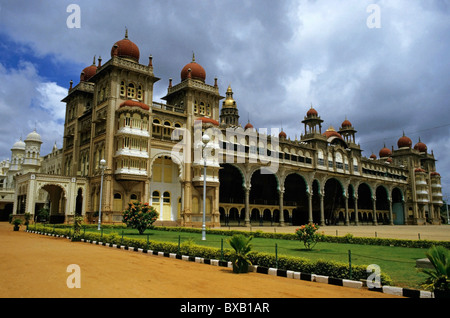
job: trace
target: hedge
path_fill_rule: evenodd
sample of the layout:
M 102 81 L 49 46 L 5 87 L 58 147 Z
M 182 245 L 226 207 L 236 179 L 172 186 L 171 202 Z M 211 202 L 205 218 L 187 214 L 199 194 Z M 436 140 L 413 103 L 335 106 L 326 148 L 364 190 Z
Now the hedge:
M 187 241 L 179 245 L 175 243 L 151 241 L 151 240 L 123 237 L 115 233 L 103 235 L 99 233 L 88 232 L 80 235 L 84 240 L 93 241 L 143 249 L 167 253 L 172 253 L 208 259 L 216 259 L 226 261 L 230 261 L 230 257 L 232 252 L 230 249 L 223 249 L 199 246 L 190 241 Z M 256 265 L 269 268 L 275 268 L 300 272 L 320 275 L 343 279 L 349 279 L 349 269 L 348 264 L 326 260 L 321 260 L 313 261 L 305 258 L 280 255 L 276 256 L 269 253 L 265 253 L 253 251 L 249 253 L 249 258 L 253 265 Z M 49 233 L 57 235 L 62 235 L 70 238 L 73 232 L 71 228 L 64 228 L 37 226 L 35 230 L 39 232 Z M 352 280 L 364 280 L 368 278 L 367 266 L 363 265 L 352 265 Z M 388 285 L 393 284 L 391 279 L 386 273 L 381 273 L 381 285 Z

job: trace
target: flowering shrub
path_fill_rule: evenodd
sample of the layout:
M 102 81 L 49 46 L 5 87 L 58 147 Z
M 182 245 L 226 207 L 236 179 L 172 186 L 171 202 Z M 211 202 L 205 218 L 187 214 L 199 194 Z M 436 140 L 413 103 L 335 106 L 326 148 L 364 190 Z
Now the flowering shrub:
M 153 224 L 158 218 L 158 214 L 156 210 L 151 206 L 147 203 L 143 203 L 135 201 L 128 203 L 128 209 L 123 212 L 123 222 L 129 226 L 139 231 L 139 234 L 143 234 L 146 229 L 152 228 Z
M 306 225 L 302 225 L 300 228 L 296 229 L 295 235 L 296 234 L 298 238 L 298 239 L 304 243 L 306 249 L 311 250 L 316 245 L 319 240 L 321 236 L 321 235 L 317 233 L 319 227 L 312 223 L 310 223 Z

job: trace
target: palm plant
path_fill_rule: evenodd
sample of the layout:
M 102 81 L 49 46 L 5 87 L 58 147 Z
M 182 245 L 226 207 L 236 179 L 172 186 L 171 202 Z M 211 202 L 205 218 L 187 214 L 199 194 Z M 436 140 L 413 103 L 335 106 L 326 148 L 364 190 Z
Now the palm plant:
M 434 266 L 434 270 L 430 269 L 421 269 L 420 271 L 428 275 L 428 277 L 424 285 L 425 288 L 430 288 L 435 294 L 435 296 L 444 293 L 448 297 L 450 290 L 450 267 L 449 250 L 442 246 L 433 246 L 425 253 L 430 262 Z
M 250 243 L 253 237 L 247 237 L 241 234 L 237 234 L 239 235 L 234 235 L 227 241 L 234 250 L 231 256 L 231 260 L 233 265 L 233 273 L 248 273 L 248 265 L 252 265 L 250 259 L 249 261 L 248 254 L 250 253 L 252 246 Z

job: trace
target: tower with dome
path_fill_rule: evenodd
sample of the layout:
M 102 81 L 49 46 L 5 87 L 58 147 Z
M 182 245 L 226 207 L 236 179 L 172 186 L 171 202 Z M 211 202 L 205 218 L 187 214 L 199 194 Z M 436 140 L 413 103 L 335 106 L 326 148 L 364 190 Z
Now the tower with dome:
M 399 138 L 396 147 L 381 145 L 379 151 L 366 158 L 357 140 L 357 127 L 346 116 L 340 125 L 324 127 L 317 105 L 305 106 L 299 117 L 299 138 L 293 138 L 281 129 L 272 134 L 248 121 L 243 123 L 238 111 L 247 105 L 239 105 L 239 98 L 244 92 L 234 92 L 230 83 L 220 95 L 219 79 L 210 77 L 195 55 L 180 62 L 180 74 L 168 79 L 167 92 L 160 102 L 154 101 L 154 85 L 161 80 L 154 73 L 152 54 L 143 64 L 140 48 L 129 37 L 127 29 L 124 38 L 111 45 L 110 58 L 105 62 L 99 57 L 81 71 L 78 84 L 70 80 L 67 95 L 63 100 L 66 105 L 63 145 L 44 157 L 40 155 L 41 139 L 35 131 L 13 145 L 11 159 L 2 162 L 0 179 L 3 191 L 9 190 L 15 204 L 9 210 L 19 218 L 25 211 L 35 216 L 42 203 L 49 207 L 53 222 L 71 222 L 74 215 L 82 215 L 86 222 L 96 223 L 101 205 L 102 223 L 122 223 L 122 212 L 130 201 L 137 200 L 151 204 L 160 214 L 156 224 L 201 227 L 204 203 L 207 227 L 237 225 L 298 225 L 313 222 L 323 225 L 345 225 L 438 224 L 442 221 L 439 209 L 443 203 L 440 176 L 436 169 L 434 155 L 420 139 L 415 145 L 405 134 Z M 204 149 L 199 137 L 207 133 L 212 139 Z M 271 165 L 277 167 L 268 173 L 264 169 Z M 204 150 L 209 155 L 204 162 L 201 155 Z M 206 181 L 206 197 L 203 196 L 203 181 Z M 102 195 L 101 190 L 102 171 L 104 176 Z M 203 175 L 204 163 L 208 172 Z M 107 162 L 102 168 L 101 159 Z

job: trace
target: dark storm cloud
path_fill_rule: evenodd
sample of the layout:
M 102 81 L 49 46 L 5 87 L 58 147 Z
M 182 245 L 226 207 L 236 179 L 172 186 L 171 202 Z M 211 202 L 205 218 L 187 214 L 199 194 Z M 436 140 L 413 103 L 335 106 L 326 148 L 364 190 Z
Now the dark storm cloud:
M 138 45 L 141 53 L 140 62 L 146 64 L 151 53 L 156 76 L 162 79 L 155 84 L 154 100 L 158 101 L 166 94 L 169 77 L 178 84 L 182 67 L 191 61 L 193 51 L 197 60 L 207 71 L 207 83 L 212 84 L 217 76 L 221 94 L 231 85 L 239 108 L 241 124 L 245 125 L 248 119 L 258 128 L 283 128 L 292 139 L 303 133 L 302 118 L 312 103 L 324 121 L 324 130 L 331 124 L 336 130 L 347 116 L 358 132 L 356 137 L 366 156 L 379 151 L 384 145 L 396 148 L 397 141 L 404 131 L 416 144 L 419 137 L 438 158 L 437 169 L 443 177 L 444 193 L 448 187 L 450 160 L 446 156 L 450 147 L 446 137 L 450 132 L 448 124 L 449 92 L 450 1 L 370 1 L 350 0 L 331 5 L 331 1 L 213 0 L 167 1 L 74 1 L 81 7 L 81 29 L 69 29 L 66 24 L 68 1 L 9 1 L 0 5 L 0 33 L 21 45 L 25 45 L 35 55 L 52 61 L 52 66 L 58 65 L 58 74 L 65 74 L 55 79 L 45 75 L 39 65 L 35 66 L 39 73 L 32 77 L 36 85 L 53 81 L 66 89 L 71 79 L 77 84 L 82 68 L 91 64 L 93 56 L 102 56 L 104 63 L 109 59 L 112 45 L 123 37 L 127 27 L 130 39 Z M 366 8 L 373 3 L 378 4 L 381 10 L 381 28 L 369 29 L 366 23 L 369 13 Z M 45 100 L 56 100 L 55 96 L 46 99 L 41 96 L 40 104 Z

